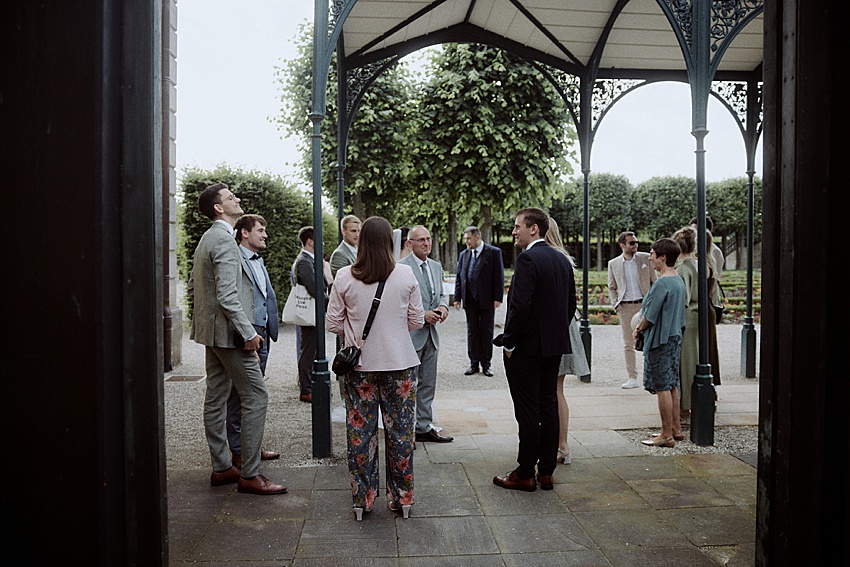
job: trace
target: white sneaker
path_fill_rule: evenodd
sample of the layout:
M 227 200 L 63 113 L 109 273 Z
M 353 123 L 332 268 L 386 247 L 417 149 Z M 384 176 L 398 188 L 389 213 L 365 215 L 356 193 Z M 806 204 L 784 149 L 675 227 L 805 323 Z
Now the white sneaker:
M 635 379 L 630 379 L 621 386 L 624 389 L 630 389 L 637 388 L 640 386 L 639 382 Z

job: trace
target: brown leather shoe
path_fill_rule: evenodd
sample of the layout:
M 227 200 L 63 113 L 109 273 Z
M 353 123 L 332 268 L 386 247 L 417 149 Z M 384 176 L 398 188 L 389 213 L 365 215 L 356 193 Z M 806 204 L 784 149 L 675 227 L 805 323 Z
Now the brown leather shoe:
M 210 482 L 211 486 L 220 486 L 238 482 L 240 479 L 240 474 L 238 469 L 232 466 L 225 471 L 219 472 L 214 471 L 211 473 Z
M 237 490 L 240 492 L 262 495 L 285 494 L 287 491 L 287 486 L 280 484 L 274 484 L 265 477 L 260 474 L 250 479 L 239 477 Z
M 553 490 L 554 486 L 554 480 L 552 475 L 541 475 L 538 473 L 536 478 L 539 483 L 542 490 Z
M 493 483 L 504 488 L 514 490 L 521 490 L 530 492 L 537 490 L 537 484 L 533 476 L 523 480 L 514 470 L 502 476 L 497 476 L 493 478 Z
M 312 394 L 310 393 L 304 393 L 306 394 L 301 394 L 299 398 L 301 402 L 312 403 Z
M 279 458 L 281 454 L 278 452 L 263 450 L 261 448 L 261 460 L 274 460 Z
M 241 469 L 243 465 L 243 460 L 240 452 L 239 454 L 236 453 L 231 453 L 232 463 L 232 465 L 238 469 Z

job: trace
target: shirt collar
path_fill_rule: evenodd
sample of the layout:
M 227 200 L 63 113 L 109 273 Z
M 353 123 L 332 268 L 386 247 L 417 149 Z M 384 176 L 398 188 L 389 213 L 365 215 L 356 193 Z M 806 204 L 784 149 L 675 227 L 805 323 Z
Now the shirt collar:
M 217 219 L 213 222 L 220 223 L 231 233 L 231 235 L 235 237 L 236 231 L 234 227 L 228 222 L 224 220 L 220 219 Z
M 526 250 L 530 249 L 532 247 L 537 244 L 541 242 L 545 242 L 543 238 L 539 238 L 535 240 L 531 242 L 530 242 L 526 248 Z
M 244 246 L 240 244 L 239 246 L 245 256 L 249 259 L 253 259 L 254 255 L 255 256 L 259 257 L 257 253 L 252 251 L 248 249 Z

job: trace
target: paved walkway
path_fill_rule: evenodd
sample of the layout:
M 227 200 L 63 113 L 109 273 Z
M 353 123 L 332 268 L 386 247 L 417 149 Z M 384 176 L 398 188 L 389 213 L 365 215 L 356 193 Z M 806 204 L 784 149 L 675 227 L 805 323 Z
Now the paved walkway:
M 620 348 L 618 329 L 594 328 L 594 383 L 569 387 L 572 464 L 556 469 L 555 490 L 530 493 L 503 490 L 492 484 L 492 477 L 515 467 L 517 437 L 512 405 L 503 377 L 492 387 L 463 389 L 461 379 L 447 378 L 434 403 L 440 422 L 456 440 L 449 444 L 418 444 L 415 454 L 416 502 L 407 521 L 396 517 L 380 504 L 359 523 L 354 521 L 345 465 L 285 466 L 266 463 L 270 477 L 291 487 L 287 495 L 263 497 L 237 493 L 234 486 L 209 487 L 209 467 L 175 464 L 169 454 L 168 483 L 170 558 L 172 565 L 317 566 L 520 566 L 753 565 L 756 512 L 756 452 L 705 454 L 701 453 L 667 454 L 661 449 L 645 449 L 628 432 L 657 426 L 659 420 L 653 398 L 645 392 L 609 386 L 621 378 L 600 375 L 607 362 L 596 358 L 614 357 Z M 717 426 L 756 426 L 758 413 L 758 381 L 736 376 L 735 354 L 726 352 L 732 362 L 726 366 L 716 418 Z M 725 349 L 736 349 L 741 327 L 722 325 Z M 194 411 L 198 408 L 169 408 L 168 412 Z M 442 341 L 457 339 L 449 328 Z M 442 372 L 450 372 L 441 358 Z

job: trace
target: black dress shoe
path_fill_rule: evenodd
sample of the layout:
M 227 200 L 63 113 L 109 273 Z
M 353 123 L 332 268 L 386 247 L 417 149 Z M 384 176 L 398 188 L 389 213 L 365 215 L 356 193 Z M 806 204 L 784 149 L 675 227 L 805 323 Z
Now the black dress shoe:
M 537 484 L 533 476 L 523 480 L 515 471 L 513 471 L 502 476 L 497 476 L 493 478 L 493 482 L 498 486 L 508 489 L 515 490 L 521 490 L 530 492 L 537 490 Z
M 476 365 L 471 365 L 464 371 L 464 375 L 468 376 L 476 374 L 478 371 L 478 366 Z
M 453 441 L 453 437 L 440 435 L 436 430 L 432 429 L 425 433 L 415 433 L 415 441 L 421 442 L 425 442 L 446 443 Z
M 493 377 L 494 374 L 489 366 L 485 367 L 483 367 L 482 371 L 485 376 L 489 377 Z

